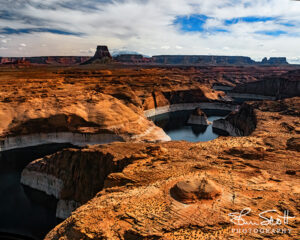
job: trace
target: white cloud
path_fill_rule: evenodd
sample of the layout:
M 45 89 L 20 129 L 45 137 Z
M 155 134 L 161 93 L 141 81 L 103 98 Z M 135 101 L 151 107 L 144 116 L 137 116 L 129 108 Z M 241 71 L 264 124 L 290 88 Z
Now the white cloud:
M 87 54 L 92 54 L 96 51 L 95 50 L 94 48 L 89 48 L 91 49 L 86 49 L 80 50 L 80 53 Z
M 18 44 L 22 47 L 26 47 L 27 45 L 24 43 L 23 43 Z
M 300 2 L 285 0 L 161 0 L 146 1 L 142 0 L 117 0 L 104 4 L 103 1 L 89 0 L 82 2 L 71 0 L 60 0 L 44 1 L 40 0 L 14 1 L 0 0 L 1 7 L 22 17 L 18 20 L 0 19 L 0 29 L 6 27 L 17 29 L 22 28 L 32 28 L 36 27 L 61 30 L 83 34 L 82 36 L 60 35 L 49 33 L 37 33 L 8 35 L 11 40 L 7 44 L 10 50 L 4 52 L 13 56 L 21 55 L 16 48 L 25 41 L 28 45 L 22 54 L 38 56 L 36 55 L 85 55 L 93 51 L 97 44 L 106 44 L 111 49 L 125 49 L 150 55 L 163 54 L 191 54 L 244 55 L 259 59 L 265 56 L 286 56 L 290 59 L 300 56 L 299 42 L 300 34 Z M 204 28 L 227 28 L 228 33 L 221 32 L 212 34 L 205 34 L 198 32 L 183 32 L 173 23 L 177 16 L 189 16 L 193 14 L 201 14 L 211 17 L 205 24 Z M 294 27 L 280 24 L 274 21 L 250 23 L 242 22 L 236 24 L 225 26 L 223 20 L 249 16 L 273 17 L 295 25 Z M 290 34 L 277 36 L 254 34 L 259 31 L 275 31 L 285 31 Z M 82 7 L 83 4 L 93 4 L 91 9 Z M 1 33 L 6 39 L 8 34 Z M 25 2 L 32 2 L 31 6 Z M 37 5 L 44 6 L 38 9 Z M 62 7 L 63 4 L 69 7 Z

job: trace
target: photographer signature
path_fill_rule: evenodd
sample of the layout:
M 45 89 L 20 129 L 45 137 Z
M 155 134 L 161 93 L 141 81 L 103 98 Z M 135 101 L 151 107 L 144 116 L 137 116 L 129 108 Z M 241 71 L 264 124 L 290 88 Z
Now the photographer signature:
M 240 212 L 236 212 L 228 214 L 229 217 L 231 217 L 230 221 L 236 225 L 242 226 L 243 225 L 253 225 L 257 226 L 259 225 L 266 226 L 270 226 L 287 225 L 290 219 L 296 218 L 294 217 L 296 216 L 289 216 L 289 211 L 285 209 L 283 216 L 279 214 L 277 210 L 268 210 L 261 212 L 258 216 L 263 220 L 259 222 L 249 221 L 247 221 L 243 218 L 252 212 L 251 208 L 245 208 Z M 267 218 L 267 214 L 269 215 L 271 212 L 273 216 L 268 217 Z M 275 213 L 277 217 L 274 217 Z

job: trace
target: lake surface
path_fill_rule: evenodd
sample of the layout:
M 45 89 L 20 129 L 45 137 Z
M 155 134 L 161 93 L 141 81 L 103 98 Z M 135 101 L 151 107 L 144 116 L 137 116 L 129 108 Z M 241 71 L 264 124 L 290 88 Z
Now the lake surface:
M 217 138 L 220 132 L 217 133 L 212 127 L 212 125 L 207 126 L 193 125 L 187 124 L 190 115 L 191 115 L 192 111 L 178 111 L 176 112 L 167 113 L 155 116 L 150 118 L 157 126 L 161 127 L 172 140 L 185 140 L 191 142 L 210 141 Z M 219 119 L 224 118 L 229 113 L 228 111 L 214 110 L 205 110 L 206 113 L 210 122 Z
M 0 153 L 0 240 L 5 239 L 43 239 L 45 235 L 61 221 L 55 217 L 57 200 L 53 197 L 49 196 L 44 193 L 22 185 L 20 181 L 22 171 L 29 162 L 60 150 L 65 147 L 70 147 L 70 144 L 52 144 L 33 147 L 7 151 Z M 18 234 L 19 236 L 10 234 Z

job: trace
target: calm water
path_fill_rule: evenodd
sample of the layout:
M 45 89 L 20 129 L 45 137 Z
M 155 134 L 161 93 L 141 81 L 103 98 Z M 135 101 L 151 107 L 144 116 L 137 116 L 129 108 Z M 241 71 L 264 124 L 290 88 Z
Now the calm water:
M 42 192 L 23 186 L 20 182 L 21 172 L 28 163 L 36 159 L 55 152 L 70 145 L 62 144 L 53 144 L 41 146 L 8 151 L 0 153 L 0 239 L 16 239 L 14 238 L 4 237 L 4 233 L 11 233 L 25 236 L 29 236 L 35 239 L 41 239 L 53 228 L 61 221 L 55 218 L 57 200 L 53 197 L 51 197 Z M 23 238 L 15 238 L 19 240 Z
M 158 115 L 154 117 L 150 118 L 156 125 L 164 129 L 165 132 L 170 136 L 172 140 L 185 140 L 190 142 L 209 141 L 215 139 L 220 135 L 213 130 L 212 125 L 206 126 L 193 125 L 187 124 L 187 122 L 192 111 L 180 111 L 176 112 Z M 210 110 L 205 112 L 208 116 L 208 120 L 211 122 L 218 119 L 224 118 L 228 113 L 228 111 L 215 111 Z

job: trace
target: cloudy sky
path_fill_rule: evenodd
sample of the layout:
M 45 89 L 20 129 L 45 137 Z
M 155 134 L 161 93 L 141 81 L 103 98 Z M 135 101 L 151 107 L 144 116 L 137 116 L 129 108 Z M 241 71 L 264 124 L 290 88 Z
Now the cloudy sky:
M 146 55 L 169 54 L 189 54 L 238 55 L 249 56 L 258 61 L 265 56 L 286 56 L 290 62 L 300 63 L 300 1 L 284 0 L 83 0 L 0 0 L 0 56 L 30 56 L 53 55 L 92 55 L 97 45 L 108 45 L 111 51 L 136 51 Z

